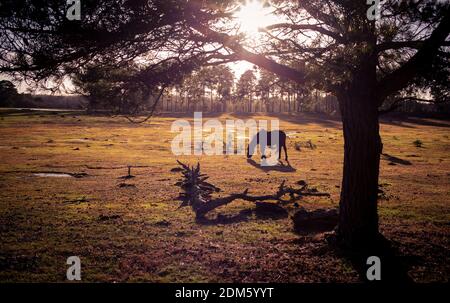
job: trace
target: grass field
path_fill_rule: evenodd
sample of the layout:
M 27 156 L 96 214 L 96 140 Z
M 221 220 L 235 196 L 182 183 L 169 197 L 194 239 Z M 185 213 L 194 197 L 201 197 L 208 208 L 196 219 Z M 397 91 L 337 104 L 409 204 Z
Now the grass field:
M 329 248 L 320 235 L 301 235 L 294 233 L 290 216 L 295 212 L 295 206 L 288 206 L 286 215 L 269 216 L 259 213 L 250 202 L 237 201 L 214 211 L 208 221 L 197 224 L 191 208 L 178 208 L 180 202 L 176 200 L 181 189 L 175 185 L 181 174 L 171 169 L 177 167 L 177 159 L 189 164 L 200 162 L 202 171 L 210 176 L 210 182 L 223 189 L 218 195 L 240 192 L 249 187 L 251 194 L 273 193 L 284 179 L 290 185 L 302 179 L 317 189 L 331 194 L 330 198 L 308 197 L 298 203 L 306 209 L 338 206 L 343 157 L 343 139 L 340 121 L 318 115 L 252 116 L 256 119 L 280 119 L 280 127 L 294 134 L 288 140 L 288 150 L 293 170 L 265 169 L 247 162 L 244 156 L 175 156 L 170 152 L 171 141 L 175 134 L 170 131 L 171 123 L 181 117 L 161 116 L 146 124 L 132 124 L 121 118 L 100 117 L 61 112 L 49 113 L 3 112 L 0 119 L 0 281 L 66 281 L 66 259 L 73 255 L 81 257 L 83 281 L 220 282 L 288 282 L 359 281 L 358 275 L 348 260 Z M 449 254 L 450 244 L 450 122 L 417 118 L 386 118 L 381 125 L 384 153 L 381 163 L 379 213 L 382 232 L 410 262 L 409 275 L 415 282 L 448 281 L 450 276 Z M 121 179 L 127 172 L 127 165 L 132 165 L 133 179 Z M 44 175 L 51 172 L 78 174 L 59 177 Z M 252 118 L 248 116 L 224 115 L 215 118 Z M 311 149 L 305 144 L 309 139 L 316 147 Z M 296 142 L 302 146 L 300 151 L 295 149 Z

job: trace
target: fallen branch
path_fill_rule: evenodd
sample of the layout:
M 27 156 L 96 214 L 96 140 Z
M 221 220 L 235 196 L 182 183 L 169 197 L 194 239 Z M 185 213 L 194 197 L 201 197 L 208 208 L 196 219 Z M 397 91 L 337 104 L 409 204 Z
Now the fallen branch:
M 221 190 L 206 180 L 210 177 L 200 173 L 200 164 L 190 167 L 177 160 L 182 169 L 183 179 L 175 184 L 179 186 L 184 190 L 178 198 L 183 202 L 179 207 L 191 206 L 195 213 L 197 218 L 202 218 L 209 212 L 221 206 L 226 205 L 238 199 L 251 202 L 276 201 L 282 204 L 293 202 L 300 199 L 305 196 L 322 196 L 329 197 L 329 194 L 320 192 L 313 188 L 309 189 L 306 183 L 303 181 L 298 182 L 301 188 L 286 187 L 284 180 L 280 185 L 277 192 L 273 194 L 254 196 L 248 194 L 249 189 L 245 189 L 242 193 L 236 193 L 225 197 L 212 199 L 212 194 Z M 289 195 L 289 200 L 283 199 L 284 195 Z

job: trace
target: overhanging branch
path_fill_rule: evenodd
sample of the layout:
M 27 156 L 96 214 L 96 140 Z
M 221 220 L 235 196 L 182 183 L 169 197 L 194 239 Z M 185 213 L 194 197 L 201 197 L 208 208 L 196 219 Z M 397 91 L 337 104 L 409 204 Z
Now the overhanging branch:
M 135 120 L 127 116 L 124 117 L 130 122 L 138 124 L 143 123 L 147 121 L 153 116 L 160 99 L 164 92 L 166 88 L 166 86 L 163 86 L 160 90 L 160 91 L 153 104 L 150 112 L 147 117 L 141 120 Z
M 380 94 L 380 100 L 384 100 L 388 96 L 393 93 L 400 90 L 406 86 L 418 75 L 423 72 L 426 72 L 430 67 L 434 58 L 438 53 L 440 48 L 446 40 L 450 32 L 450 12 L 448 9 L 445 16 L 430 36 L 430 38 L 424 41 L 422 46 L 414 56 L 400 68 L 383 78 L 378 84 L 378 90 Z
M 345 39 L 337 33 L 329 30 L 318 25 L 308 24 L 300 24 L 282 23 L 278 23 L 280 24 L 275 24 L 268 26 L 265 28 L 266 30 L 281 29 L 288 28 L 292 30 L 308 30 L 315 31 L 328 36 L 339 42 L 345 42 Z
M 190 25 L 196 30 L 203 35 L 214 41 L 223 45 L 234 52 L 234 53 L 239 59 L 247 61 L 285 78 L 301 84 L 305 82 L 305 73 L 303 72 L 281 64 L 262 55 L 253 53 L 247 50 L 239 43 L 237 38 L 223 33 L 219 33 L 210 29 L 206 26 L 191 20 Z
M 423 46 L 426 41 L 427 40 L 419 40 L 415 41 L 396 41 L 384 42 L 377 45 L 377 52 L 380 52 L 385 51 L 391 49 L 397 49 L 406 48 L 419 49 Z M 450 41 L 445 41 L 441 43 L 441 46 L 450 46 Z
M 415 97 L 409 96 L 411 97 L 404 97 L 395 99 L 393 102 L 387 109 L 381 110 L 377 113 L 380 115 L 383 115 L 393 111 L 401 107 L 402 104 L 409 101 L 424 102 L 433 103 L 431 102 L 433 101 L 429 100 Z

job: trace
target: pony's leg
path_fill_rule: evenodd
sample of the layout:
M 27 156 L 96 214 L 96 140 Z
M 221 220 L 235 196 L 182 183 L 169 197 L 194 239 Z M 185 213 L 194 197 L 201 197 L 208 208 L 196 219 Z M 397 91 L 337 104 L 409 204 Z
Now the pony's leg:
M 285 153 L 285 160 L 288 161 L 288 157 L 286 144 L 283 145 L 283 146 Z M 281 154 L 281 150 L 280 148 L 280 152 Z

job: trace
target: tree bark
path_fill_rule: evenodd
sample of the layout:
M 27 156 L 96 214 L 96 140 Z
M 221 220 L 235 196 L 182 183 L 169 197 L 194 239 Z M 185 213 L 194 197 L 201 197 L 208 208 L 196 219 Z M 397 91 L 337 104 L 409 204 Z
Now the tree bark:
M 365 248 L 374 245 L 378 236 L 378 225 L 377 202 L 380 155 L 382 147 L 381 139 L 379 135 L 379 129 L 378 112 L 375 87 L 356 80 L 352 88 L 343 92 L 338 96 L 342 115 L 344 139 L 344 163 L 340 202 L 339 222 L 337 232 L 338 238 L 345 246 Z
M 288 111 L 290 115 L 291 112 L 291 94 L 292 93 L 288 92 Z

